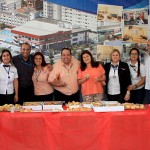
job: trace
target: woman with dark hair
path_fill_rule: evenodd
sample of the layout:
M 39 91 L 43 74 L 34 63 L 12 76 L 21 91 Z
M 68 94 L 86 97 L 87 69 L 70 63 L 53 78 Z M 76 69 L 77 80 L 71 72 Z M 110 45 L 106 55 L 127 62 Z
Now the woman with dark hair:
M 82 52 L 80 60 L 81 60 L 81 65 L 78 71 L 78 83 L 81 85 L 82 89 L 82 94 L 84 99 L 86 100 L 86 97 L 90 95 L 90 96 L 95 97 L 95 96 L 99 97 L 99 100 L 102 100 L 103 98 L 103 84 L 105 84 L 105 72 L 102 66 L 102 65 L 97 62 L 95 62 L 91 53 L 87 50 L 86 50 Z
M 130 57 L 130 61 L 128 63 L 130 71 L 132 84 L 130 86 L 129 84 L 128 90 L 130 90 L 130 101 L 134 103 L 137 103 L 142 104 L 144 99 L 144 91 L 145 75 L 145 68 L 144 64 L 141 63 L 139 58 L 140 54 L 139 49 L 135 48 L 132 48 L 129 53 Z
M 47 65 L 44 58 L 43 54 L 40 52 L 36 52 L 33 57 L 34 63 L 34 72 L 32 78 L 32 79 L 34 86 L 35 101 L 49 101 L 53 100 L 53 88 L 50 84 L 49 82 L 48 84 L 48 78 L 50 71 L 50 70 Z
M 106 81 L 106 93 L 109 101 L 120 101 L 118 102 L 122 103 L 129 100 L 130 98 L 130 91 L 127 90 L 127 87 L 131 84 L 130 71 L 127 63 L 123 62 L 120 61 L 121 57 L 121 55 L 118 49 L 113 49 L 110 55 L 111 61 L 111 62 L 105 64 L 104 69 L 105 67 Z
M 9 50 L 5 49 L 1 51 L 3 52 L 2 53 L 0 59 L 1 57 L 1 61 L 2 63 L 0 65 L 0 105 L 9 104 L 13 104 L 18 101 L 18 75 L 17 70 L 12 64 L 12 56 Z

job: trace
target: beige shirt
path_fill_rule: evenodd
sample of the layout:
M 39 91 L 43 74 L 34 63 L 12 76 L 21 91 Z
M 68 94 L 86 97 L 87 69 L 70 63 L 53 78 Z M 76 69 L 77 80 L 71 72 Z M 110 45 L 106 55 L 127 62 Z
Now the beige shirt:
M 71 95 L 77 92 L 79 88 L 79 86 L 77 80 L 77 72 L 80 65 L 80 62 L 76 59 L 72 57 L 71 62 L 69 66 L 67 66 L 60 60 L 56 62 L 53 66 L 53 70 L 50 73 L 48 80 L 50 82 L 52 82 L 54 79 L 59 77 L 60 81 L 65 82 L 67 85 L 64 87 L 60 87 L 54 86 L 55 89 L 66 95 Z
M 47 95 L 53 93 L 53 88 L 50 84 L 49 82 L 48 84 L 48 77 L 50 72 L 47 66 L 45 68 L 44 66 L 40 72 L 38 72 L 35 67 L 34 72 L 32 78 L 32 79 L 34 86 L 34 91 L 35 95 Z

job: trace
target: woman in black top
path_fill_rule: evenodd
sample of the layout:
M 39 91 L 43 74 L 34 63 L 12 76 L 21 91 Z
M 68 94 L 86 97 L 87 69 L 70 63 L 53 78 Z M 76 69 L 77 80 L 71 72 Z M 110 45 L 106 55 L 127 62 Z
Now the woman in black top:
M 130 73 L 129 68 L 127 63 L 123 62 L 120 61 L 120 53 L 118 49 L 113 49 L 110 55 L 111 59 L 111 61 L 110 63 L 106 63 L 104 66 L 106 77 L 106 93 L 109 101 L 120 101 L 118 102 L 122 103 L 130 99 L 130 93 L 127 89 L 127 88 L 131 83 Z

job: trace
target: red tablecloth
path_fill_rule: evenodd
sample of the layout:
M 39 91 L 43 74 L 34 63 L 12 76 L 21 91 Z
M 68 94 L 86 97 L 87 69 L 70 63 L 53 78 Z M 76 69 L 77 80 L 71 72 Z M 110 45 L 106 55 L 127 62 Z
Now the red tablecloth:
M 90 112 L 77 112 L 69 113 L 71 112 L 59 113 L 20 113 L 0 112 L 0 150 L 150 150 L 150 107 L 145 110 L 127 110 L 124 112 L 100 113 Z

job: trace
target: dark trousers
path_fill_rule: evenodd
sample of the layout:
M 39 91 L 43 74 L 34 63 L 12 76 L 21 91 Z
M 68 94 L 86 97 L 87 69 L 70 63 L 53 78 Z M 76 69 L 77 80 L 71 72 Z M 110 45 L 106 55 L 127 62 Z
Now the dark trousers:
M 34 88 L 32 84 L 31 86 L 25 87 L 19 87 L 19 100 L 20 101 L 16 102 L 22 105 L 24 101 L 25 102 L 32 102 L 34 99 Z
M 147 90 L 146 88 L 145 93 L 145 99 L 148 104 L 150 104 L 150 90 Z
M 14 104 L 14 94 L 7 94 L 9 95 L 5 94 L 0 94 L 0 106 L 4 105 L 5 104 Z
M 145 90 L 143 87 L 142 89 L 134 90 L 133 89 L 130 93 L 130 101 L 133 103 L 143 104 L 144 98 Z
M 68 103 L 70 100 L 70 102 L 75 101 L 80 101 L 79 92 L 79 91 L 71 95 L 66 95 L 56 90 L 54 90 L 54 97 L 55 101 L 65 101 L 65 103 Z
M 124 103 L 125 102 L 124 97 L 120 94 L 115 95 L 111 95 L 107 94 L 108 101 L 118 101 L 120 103 Z
M 46 95 L 35 95 L 35 99 L 33 100 L 38 101 L 52 101 L 53 99 L 53 93 Z

